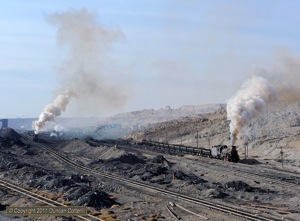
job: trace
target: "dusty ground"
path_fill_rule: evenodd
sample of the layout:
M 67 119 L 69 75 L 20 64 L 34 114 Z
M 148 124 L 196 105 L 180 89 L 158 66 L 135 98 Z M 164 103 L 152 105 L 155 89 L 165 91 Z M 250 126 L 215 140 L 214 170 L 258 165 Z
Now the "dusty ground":
M 259 214 L 269 215 L 275 219 L 292 220 L 300 220 L 299 209 L 299 188 L 290 188 L 239 174 L 238 170 L 258 172 L 262 174 L 270 174 L 279 180 L 292 179 L 300 184 L 300 159 L 298 141 L 299 126 L 298 121 L 299 113 L 296 104 L 289 109 L 268 110 L 267 115 L 269 120 L 261 119 L 253 123 L 249 129 L 251 136 L 247 139 L 249 150 L 249 156 L 255 164 L 251 165 L 239 163 L 235 164 L 189 155 L 176 155 L 165 152 L 159 152 L 146 145 L 141 145 L 137 142 L 145 139 L 173 143 L 181 143 L 192 146 L 197 146 L 197 132 L 198 134 L 198 146 L 206 147 L 216 144 L 230 144 L 228 139 L 229 135 L 225 109 L 221 109 L 214 113 L 192 116 L 157 124 L 146 130 L 141 131 L 126 137 L 129 141 L 123 140 L 98 141 L 91 138 L 57 140 L 46 134 L 41 136 L 42 142 L 47 146 L 67 156 L 80 164 L 109 173 L 115 173 L 121 176 L 191 196 L 241 207 Z M 239 218 L 209 210 L 203 207 L 124 185 L 104 178 L 88 175 L 57 160 L 34 144 L 26 145 L 26 139 L 30 139 L 29 134 L 21 134 L 23 138 L 13 130 L 1 130 L 0 160 L 0 178 L 34 189 L 39 192 L 66 202 L 76 205 L 87 205 L 91 211 L 97 212 L 103 216 L 109 216 L 119 220 L 174 220 L 165 208 L 170 200 L 212 220 L 240 220 Z M 37 205 L 35 201 L 6 190 L 0 188 L 0 204 L 5 205 Z M 182 217 L 182 220 L 201 220 L 195 216 L 175 208 L 174 212 Z M 0 211 L 0 220 L 32 220 L 29 218 L 7 218 L 4 211 Z M 244 151 L 243 140 L 237 146 L 242 159 Z M 64 220 L 64 218 L 43 217 L 39 220 Z M 283 168 L 279 147 L 283 148 Z
M 248 137 L 237 142 L 238 150 L 241 156 L 244 157 L 245 147 L 245 143 L 248 143 L 248 152 L 249 158 L 255 158 L 275 165 L 280 162 L 281 156 L 280 152 L 282 148 L 285 167 L 300 167 L 300 112 L 299 103 L 295 103 L 289 106 L 280 105 L 269 107 L 263 115 L 259 118 L 254 120 L 251 125 L 247 128 L 248 132 Z M 209 146 L 221 144 L 231 145 L 229 138 L 229 123 L 227 120 L 225 106 L 217 111 L 212 113 L 191 116 L 157 124 L 151 128 L 146 129 L 127 136 L 127 137 L 139 141 L 146 139 L 154 141 L 166 142 L 174 144 L 178 144 L 182 143 L 191 146 L 197 146 L 197 133 L 198 135 L 198 146 L 208 148 Z

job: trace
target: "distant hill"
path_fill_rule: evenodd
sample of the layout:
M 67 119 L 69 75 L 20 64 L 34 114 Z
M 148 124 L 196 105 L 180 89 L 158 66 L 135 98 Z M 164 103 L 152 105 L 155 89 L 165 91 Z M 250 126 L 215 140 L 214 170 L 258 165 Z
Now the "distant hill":
M 113 116 L 106 119 L 107 122 L 116 124 L 120 124 L 124 127 L 136 126 L 141 127 L 141 126 L 146 127 L 150 124 L 154 124 L 156 123 L 163 122 L 180 118 L 188 116 L 192 116 L 200 114 L 215 112 L 215 111 L 225 107 L 225 104 L 209 104 L 205 105 L 185 105 L 177 109 L 173 109 L 169 106 L 164 107 L 166 108 L 161 108 L 157 110 L 151 109 L 145 109 L 140 111 L 136 111 L 118 114 Z
M 265 112 L 258 118 L 254 120 L 247 128 L 247 139 L 238 140 L 236 144 L 241 155 L 244 155 L 244 146 L 248 143 L 250 157 L 259 157 L 279 161 L 281 156 L 280 153 L 282 147 L 284 152 L 283 156 L 286 161 L 292 162 L 300 166 L 300 101 L 289 105 L 281 104 L 275 104 L 267 108 Z M 227 119 L 226 107 L 223 107 L 213 113 L 191 116 L 157 124 L 150 128 L 144 129 L 128 135 L 124 138 L 131 138 L 138 141 L 145 139 L 155 141 L 168 142 L 174 144 L 182 144 L 197 147 L 197 134 L 199 147 L 209 148 L 209 146 L 223 144 L 231 146 L 229 127 L 229 122 Z
M 94 117 L 88 118 L 57 118 L 55 122 L 50 123 L 46 130 L 53 130 L 55 125 L 60 125 L 66 128 L 73 128 L 96 127 L 102 124 L 121 124 L 123 128 L 127 128 L 138 125 L 145 127 L 155 123 L 167 121 L 183 117 L 213 112 L 225 106 L 224 104 L 210 104 L 206 105 L 185 105 L 177 109 L 173 109 L 169 106 L 156 110 L 152 109 L 148 109 L 137 111 L 122 113 L 106 118 L 98 118 Z M 16 118 L 12 119 L 8 119 L 8 127 L 12 128 L 16 130 L 32 130 L 32 126 L 33 122 L 37 120 L 37 118 Z

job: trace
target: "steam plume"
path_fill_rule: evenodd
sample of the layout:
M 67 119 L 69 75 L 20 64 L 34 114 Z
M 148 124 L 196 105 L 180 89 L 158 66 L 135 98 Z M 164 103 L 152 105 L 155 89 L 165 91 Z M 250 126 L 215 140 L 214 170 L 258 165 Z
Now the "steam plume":
M 72 99 L 75 98 L 80 107 L 86 111 L 92 110 L 96 113 L 100 109 L 109 108 L 113 108 L 121 106 L 125 103 L 126 99 L 125 93 L 114 83 L 108 81 L 107 78 L 110 74 L 108 65 L 109 59 L 105 56 L 110 49 L 113 42 L 124 37 L 123 33 L 118 29 L 113 30 L 104 27 L 98 23 L 96 14 L 90 12 L 85 9 L 77 11 L 72 10 L 64 13 L 58 13 L 47 16 L 47 19 L 50 24 L 57 28 L 57 39 L 58 45 L 65 49 L 66 58 L 58 68 L 58 73 L 61 80 L 61 84 L 59 90 L 59 95 L 54 99 L 52 103 L 47 105 L 44 110 L 40 115 L 38 120 L 33 125 L 35 133 L 39 133 L 42 128 L 47 125 L 48 122 L 53 121 L 64 112 Z
M 268 80 L 262 77 L 252 77 L 252 78 L 244 82 L 241 88 L 237 93 L 227 104 L 227 116 L 230 121 L 231 140 L 234 145 L 236 139 L 239 139 L 243 133 L 246 126 L 248 126 L 253 119 L 259 116 L 260 113 L 265 109 L 266 105 L 276 100 L 276 91 L 274 87 L 270 83 Z
M 286 51 L 280 51 L 279 55 L 279 59 L 276 65 L 269 71 L 261 69 L 255 73 L 265 77 L 254 77 L 244 82 L 240 90 L 227 103 L 227 117 L 230 122 L 230 133 L 232 144 L 236 143 L 236 140 L 242 138 L 245 134 L 245 129 L 251 122 L 253 120 L 263 113 L 264 109 L 270 104 L 276 101 L 287 104 L 300 100 L 300 58 Z
M 68 105 L 70 96 L 66 95 L 58 95 L 56 99 L 50 104 L 46 105 L 45 109 L 44 110 L 40 115 L 38 120 L 34 123 L 35 131 L 36 135 L 37 134 L 41 131 L 39 130 L 44 127 L 50 121 L 54 121 L 56 117 L 61 115 L 63 111 L 65 111 L 67 105 Z

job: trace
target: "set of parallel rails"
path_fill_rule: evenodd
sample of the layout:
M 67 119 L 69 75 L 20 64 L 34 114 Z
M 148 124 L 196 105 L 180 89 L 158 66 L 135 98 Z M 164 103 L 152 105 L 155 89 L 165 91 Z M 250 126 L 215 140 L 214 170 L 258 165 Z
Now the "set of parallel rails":
M 150 146 L 153 147 L 170 151 L 173 151 L 187 153 L 192 154 L 203 153 L 205 154 L 198 154 L 198 155 L 206 157 L 211 156 L 208 154 L 209 149 L 192 147 L 175 144 L 170 144 L 157 142 L 149 141 L 144 141 L 140 144 L 145 144 Z M 296 188 L 300 188 L 300 183 L 295 183 L 291 181 L 287 180 L 279 180 L 266 174 L 257 173 L 253 171 L 242 171 L 240 167 L 234 166 L 235 172 L 244 177 L 249 178 L 254 178 L 259 180 L 262 181 L 268 182 L 273 184 L 277 184 L 281 185 L 285 187 Z M 210 165 L 215 167 L 217 171 L 221 168 L 219 167 L 222 166 L 222 172 L 232 172 L 232 164 L 230 164 L 229 169 L 225 167 L 229 165 L 224 164 L 217 166 L 219 165 L 214 165 L 210 163 Z M 201 165 L 206 166 L 205 164 L 201 163 L 198 160 L 197 164 Z M 271 169 L 264 169 L 264 170 L 268 171 L 267 170 L 271 171 Z M 278 171 L 277 171 L 278 174 L 283 173 Z M 251 169 L 251 165 L 246 165 L 250 167 Z M 286 174 L 293 174 L 291 173 L 287 173 L 286 171 Z M 214 162 L 218 162 L 220 161 L 216 161 Z M 212 160 L 214 159 L 209 159 Z
M 44 203 L 50 206 L 56 207 L 57 206 L 62 206 L 66 207 L 67 206 L 61 203 L 50 199 L 40 195 L 36 193 L 34 193 L 28 190 L 16 185 L 2 179 L 0 179 L 0 186 L 2 186 L 2 187 L 18 193 L 28 197 Z M 100 221 L 104 221 L 104 220 L 94 216 L 87 214 L 87 217 L 83 216 L 77 216 L 75 217 L 82 219 L 80 220 L 91 221 L 97 220 Z
M 158 193 L 163 194 L 170 197 L 189 202 L 197 204 L 207 208 L 220 211 L 229 214 L 244 218 L 248 220 L 257 221 L 275 220 L 277 219 L 267 217 L 260 215 L 255 214 L 236 208 L 231 207 L 233 206 L 228 206 L 214 202 L 211 202 L 206 200 L 195 198 L 178 193 L 167 190 L 136 181 L 124 178 L 112 173 L 109 174 L 98 171 L 76 163 L 72 160 L 67 157 L 40 143 L 28 142 L 30 144 L 36 145 L 43 149 L 48 153 L 58 160 L 63 162 L 70 166 L 81 170 L 87 173 L 96 175 L 125 184 L 129 186 L 141 188 L 147 191 L 154 193 Z

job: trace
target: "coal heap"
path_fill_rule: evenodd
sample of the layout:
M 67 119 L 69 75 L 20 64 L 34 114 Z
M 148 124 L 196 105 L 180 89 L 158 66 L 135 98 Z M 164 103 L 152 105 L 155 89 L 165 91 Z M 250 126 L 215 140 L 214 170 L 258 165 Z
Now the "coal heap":
M 238 162 L 240 163 L 253 165 L 257 164 L 261 164 L 258 160 L 254 159 L 242 159 Z
M 0 137 L 2 138 L 17 139 L 21 138 L 21 135 L 16 132 L 16 131 L 11 128 L 4 128 L 0 129 Z
M 259 188 L 253 187 L 252 187 L 246 183 L 242 181 L 232 181 L 230 182 L 225 183 L 224 187 L 227 189 L 233 189 L 235 191 L 253 192 L 268 193 L 275 193 L 277 192 L 272 190 Z
M 174 172 L 174 178 L 181 180 L 183 180 L 187 182 L 189 184 L 195 184 L 206 183 L 207 181 L 201 178 L 200 178 L 193 174 L 189 174 L 189 175 L 184 173 L 184 172 L 178 170 Z
M 108 162 L 113 161 L 117 161 L 117 162 L 130 164 L 132 165 L 141 163 L 140 164 L 146 163 L 144 162 L 146 161 L 141 158 L 133 154 L 128 153 L 130 154 L 125 154 L 120 156 L 120 157 L 108 160 Z
M 25 146 L 25 145 L 20 139 L 22 136 L 19 134 L 14 130 L 10 128 L 4 128 L 0 129 L 0 138 L 1 144 L 0 146 L 7 147 L 9 147 L 15 145 L 21 146 Z
M 236 191 L 254 192 L 255 188 L 252 187 L 245 183 L 246 182 L 240 181 L 233 181 L 225 183 L 225 187 L 227 188 L 231 188 L 235 190 Z
M 37 173 L 42 176 L 36 178 L 30 179 L 29 186 L 39 189 L 46 190 L 57 190 L 58 192 L 62 192 L 66 193 L 63 200 L 75 201 L 75 205 L 82 206 L 94 207 L 95 209 L 108 208 L 117 203 L 115 200 L 111 199 L 108 194 L 103 191 L 96 189 L 94 189 L 85 183 L 84 179 L 79 179 L 77 174 L 70 177 L 66 177 L 58 174 L 47 175 L 45 171 L 44 173 L 39 172 Z
M 108 194 L 100 190 L 96 190 L 94 191 L 90 191 L 79 198 L 76 204 L 77 205 L 84 206 L 93 207 L 96 209 L 106 208 L 110 207 L 115 204 L 116 204 L 116 201 L 110 198 Z
M 152 162 L 155 163 L 166 163 L 164 162 L 170 163 L 163 157 L 165 156 L 159 155 L 158 155 L 152 159 Z

